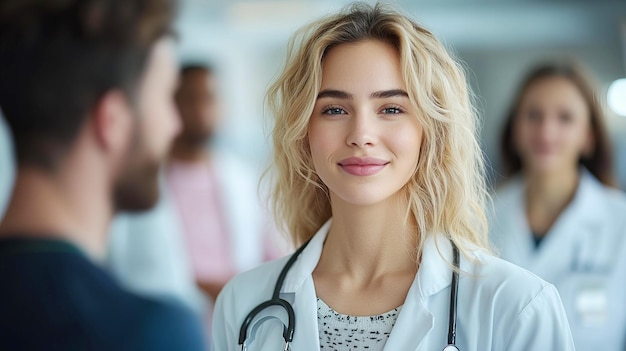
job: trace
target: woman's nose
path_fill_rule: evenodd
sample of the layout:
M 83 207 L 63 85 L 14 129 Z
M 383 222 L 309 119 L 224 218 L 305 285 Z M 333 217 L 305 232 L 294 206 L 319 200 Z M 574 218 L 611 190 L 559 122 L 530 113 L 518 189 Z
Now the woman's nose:
M 372 116 L 362 113 L 353 115 L 349 123 L 349 129 L 347 135 L 346 142 L 349 146 L 362 148 L 363 147 L 374 146 L 376 142 L 376 137 L 379 127 L 376 123 L 376 116 Z

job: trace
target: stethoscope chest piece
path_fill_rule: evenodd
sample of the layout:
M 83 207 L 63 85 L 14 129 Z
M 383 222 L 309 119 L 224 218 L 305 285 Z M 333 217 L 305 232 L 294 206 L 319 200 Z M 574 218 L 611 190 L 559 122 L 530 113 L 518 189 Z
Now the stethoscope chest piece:
M 291 351 L 290 343 L 289 342 L 285 342 L 284 347 L 282 350 L 283 351 Z M 245 341 L 241 346 L 241 351 L 248 351 L 247 345 Z
M 444 351 L 459 351 L 459 349 L 454 345 L 450 345 L 446 346 L 443 350 Z

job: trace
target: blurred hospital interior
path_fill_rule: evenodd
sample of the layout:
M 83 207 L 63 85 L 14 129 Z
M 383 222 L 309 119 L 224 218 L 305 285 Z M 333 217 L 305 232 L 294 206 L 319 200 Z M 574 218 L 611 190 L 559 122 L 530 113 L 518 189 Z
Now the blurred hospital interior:
M 587 69 L 594 81 L 597 96 L 604 109 L 620 188 L 626 191 L 626 0 L 393 0 L 390 4 L 408 13 L 417 21 L 432 31 L 464 65 L 480 120 L 480 140 L 487 163 L 487 181 L 492 190 L 503 177 L 503 168 L 499 153 L 500 137 L 508 109 L 524 76 L 532 67 L 545 62 L 578 62 Z M 211 67 L 205 74 L 216 80 L 210 95 L 218 102 L 219 124 L 206 146 L 235 156 L 250 174 L 244 178 L 254 180 L 249 184 L 221 186 L 217 181 L 206 194 L 225 193 L 224 186 L 235 190 L 234 197 L 246 198 L 256 190 L 262 204 L 268 189 L 255 187 L 270 158 L 270 117 L 264 106 L 264 92 L 283 66 L 289 39 L 297 29 L 323 15 L 337 11 L 353 2 L 345 0 L 182 0 L 176 23 L 178 59 L 181 66 L 195 65 L 190 71 Z M 115 221 L 112 231 L 124 227 L 128 234 L 112 234 L 112 257 L 119 260 L 111 264 L 117 276 L 131 287 L 136 283 L 138 290 L 167 289 L 174 287 L 168 280 L 178 279 L 175 273 L 150 286 L 139 286 L 149 280 L 144 268 L 157 272 L 160 266 L 151 263 L 145 267 L 135 266 L 141 255 L 155 255 L 166 270 L 181 272 L 190 268 L 175 265 L 196 253 L 201 262 L 205 252 L 181 252 L 161 255 L 159 250 L 171 249 L 169 240 L 181 239 L 159 217 L 164 207 L 159 205 L 149 216 Z M 180 278 L 194 289 L 180 294 L 189 296 L 190 303 L 207 318 L 207 334 L 210 329 L 211 310 L 204 298 L 208 297 L 213 301 L 225 282 L 238 272 L 251 268 L 262 261 L 279 257 L 292 249 L 287 244 L 274 242 L 279 250 L 265 247 L 264 253 L 258 249 L 267 242 L 239 240 L 257 248 L 257 253 L 241 248 L 239 253 L 247 262 L 228 265 L 221 282 L 210 285 L 198 277 L 198 267 L 193 267 L 195 276 Z M 2 118 L 0 105 L 0 219 L 5 211 L 15 177 L 15 166 L 10 135 Z M 186 202 L 193 214 L 181 221 L 196 224 L 196 233 L 203 234 L 212 221 L 204 218 L 203 208 L 193 208 L 196 203 L 211 203 L 207 197 L 204 202 Z M 234 228 L 228 217 L 239 217 L 239 222 L 251 222 L 251 216 L 229 213 L 213 200 L 217 221 L 223 221 L 214 227 L 254 231 L 249 228 Z M 252 225 L 268 236 L 277 232 L 267 209 L 263 208 L 255 213 L 258 225 Z M 193 196 L 193 190 L 183 189 L 184 196 L 171 196 L 172 202 L 178 205 Z M 186 185 L 187 181 L 176 177 L 177 185 Z M 205 270 L 216 266 L 205 260 Z M 145 252 L 128 250 L 131 245 Z M 225 251 L 215 244 L 215 251 Z M 228 177 L 235 181 L 243 177 Z M 144 240 L 156 243 L 144 245 Z
M 464 62 L 482 120 L 482 142 L 489 166 L 489 180 L 492 185 L 499 178 L 498 139 L 506 109 L 523 74 L 534 64 L 548 60 L 574 59 L 583 63 L 594 76 L 607 116 L 609 128 L 615 149 L 615 159 L 622 188 L 626 187 L 626 116 L 621 116 L 607 105 L 607 94 L 611 84 L 626 77 L 626 0 L 560 0 L 546 1 L 524 0 L 398 0 L 390 3 L 406 11 L 432 31 Z M 238 155 L 259 172 L 266 166 L 270 149 L 267 136 L 269 129 L 264 115 L 263 100 L 266 87 L 282 65 L 288 39 L 299 26 L 351 3 L 345 0 L 322 1 L 316 0 L 183 0 L 177 23 L 179 39 L 179 57 L 181 62 L 207 62 L 214 66 L 219 76 L 224 119 L 217 141 L 218 145 Z M 14 176 L 10 137 L 4 124 L 0 122 L 0 215 L 4 210 Z M 616 104 L 621 103 L 622 114 L 626 114 L 624 104 L 626 99 L 623 80 Z

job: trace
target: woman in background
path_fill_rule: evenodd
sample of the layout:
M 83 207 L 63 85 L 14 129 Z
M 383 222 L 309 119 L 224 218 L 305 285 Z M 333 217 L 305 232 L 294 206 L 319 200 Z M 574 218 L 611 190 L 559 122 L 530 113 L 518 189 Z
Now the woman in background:
M 237 276 L 222 291 L 216 305 L 213 334 L 215 350 L 239 350 L 241 342 L 249 350 L 286 350 L 290 332 L 286 310 L 293 306 L 295 325 L 292 350 L 449 350 L 456 334 L 456 345 L 463 351 L 514 350 L 573 350 L 573 342 L 556 288 L 526 271 L 489 255 L 486 222 L 483 206 L 486 195 L 480 149 L 476 139 L 476 117 L 469 100 L 465 77 L 459 66 L 432 34 L 400 13 L 382 7 L 357 4 L 341 13 L 321 19 L 300 32 L 301 42 L 292 42 L 284 71 L 270 89 L 268 99 L 275 116 L 273 138 L 276 179 L 273 203 L 281 220 L 296 245 L 306 245 L 290 266 L 286 257 Z M 451 300 L 458 302 L 456 333 L 449 333 Z M 275 294 L 274 306 L 249 313 Z M 281 270 L 286 274 L 283 284 L 277 284 Z M 453 272 L 459 273 L 458 288 L 453 283 Z
M 530 270 L 557 287 L 565 306 L 577 350 L 623 350 L 626 333 L 626 300 L 623 295 L 626 285 L 626 197 L 616 187 L 612 164 L 611 146 L 605 129 L 603 113 L 593 87 L 578 66 L 561 64 L 548 64 L 532 70 L 522 84 L 510 110 L 502 138 L 501 144 L 507 182 L 498 191 L 494 200 L 494 215 L 491 221 L 491 239 L 499 250 L 503 258 Z

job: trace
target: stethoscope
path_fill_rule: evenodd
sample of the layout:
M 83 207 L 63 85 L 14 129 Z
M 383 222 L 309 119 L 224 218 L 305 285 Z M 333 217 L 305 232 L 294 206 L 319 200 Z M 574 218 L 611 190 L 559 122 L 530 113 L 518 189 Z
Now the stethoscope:
M 248 332 L 250 325 L 255 317 L 262 311 L 267 308 L 273 306 L 278 306 L 283 308 L 287 314 L 288 320 L 287 326 L 283 325 L 284 351 L 290 350 L 290 343 L 292 342 L 295 329 L 295 313 L 292 305 L 285 300 L 280 298 L 279 295 L 286 276 L 296 260 L 309 243 L 310 239 L 302 245 L 299 249 L 294 252 L 282 269 L 277 279 L 271 299 L 261 303 L 249 312 L 241 326 L 238 343 L 241 347 L 241 351 L 247 351 Z M 460 351 L 456 345 L 456 330 L 457 308 L 459 277 L 458 273 L 460 256 L 459 251 L 455 244 L 451 241 L 453 252 L 453 264 L 455 268 L 452 274 L 449 310 L 449 320 L 448 327 L 447 344 L 442 351 Z

